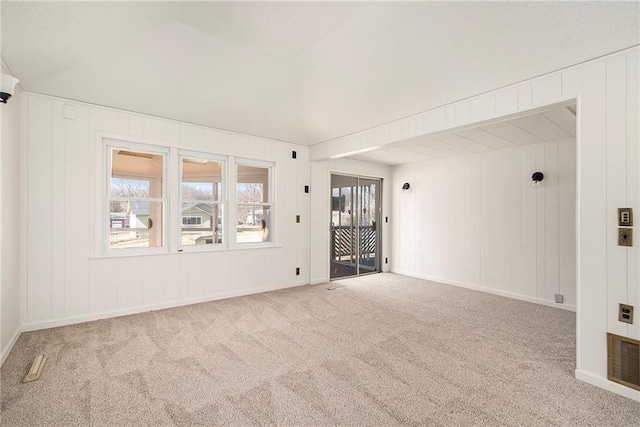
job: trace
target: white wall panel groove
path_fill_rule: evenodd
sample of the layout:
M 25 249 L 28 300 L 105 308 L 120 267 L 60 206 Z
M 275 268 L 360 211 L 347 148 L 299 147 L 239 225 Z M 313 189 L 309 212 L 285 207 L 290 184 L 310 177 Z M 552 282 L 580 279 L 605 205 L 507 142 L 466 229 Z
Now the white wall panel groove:
M 627 200 L 626 123 L 626 57 L 620 56 L 606 62 L 606 163 L 607 167 L 606 192 L 607 267 L 608 312 L 616 312 L 620 303 L 627 303 L 627 249 L 617 245 L 618 216 L 617 208 L 627 206 Z M 608 320 L 608 331 L 627 337 L 628 329 L 627 325 L 610 316 Z
M 627 172 L 627 206 L 635 209 L 636 218 L 640 218 L 640 97 L 640 52 L 636 51 L 627 55 L 627 64 L 626 76 L 627 80 L 626 101 L 626 150 Z M 627 261 L 627 301 L 640 307 L 640 233 L 636 231 L 635 238 L 636 242 L 634 246 L 626 249 Z M 628 333 L 631 338 L 640 339 L 640 321 L 628 326 Z M 640 222 L 636 222 L 636 230 L 639 230 Z

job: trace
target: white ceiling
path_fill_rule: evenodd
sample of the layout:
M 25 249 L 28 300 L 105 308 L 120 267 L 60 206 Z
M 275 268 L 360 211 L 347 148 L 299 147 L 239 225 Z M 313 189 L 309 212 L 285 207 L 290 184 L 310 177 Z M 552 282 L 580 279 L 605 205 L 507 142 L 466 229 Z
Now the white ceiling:
M 576 132 L 576 119 L 574 113 L 565 107 L 555 109 L 500 122 L 431 137 L 425 136 L 402 141 L 384 146 L 376 150 L 358 154 L 349 157 L 359 160 L 389 165 L 394 165 L 434 160 L 508 148 L 545 142 L 558 141 L 575 138 Z
M 640 43 L 640 2 L 184 2 L 1 2 L 2 56 L 25 90 L 43 93 L 287 141 L 310 144 L 351 133 L 571 65 Z

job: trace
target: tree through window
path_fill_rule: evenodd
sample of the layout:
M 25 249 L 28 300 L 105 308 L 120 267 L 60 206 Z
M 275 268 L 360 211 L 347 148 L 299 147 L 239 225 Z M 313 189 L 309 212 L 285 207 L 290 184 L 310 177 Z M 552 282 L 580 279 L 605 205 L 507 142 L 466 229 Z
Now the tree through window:
M 264 166 L 247 162 L 237 164 L 237 186 L 236 190 L 237 204 L 237 243 L 254 243 L 272 241 L 271 224 L 272 197 L 270 190 L 272 166 Z

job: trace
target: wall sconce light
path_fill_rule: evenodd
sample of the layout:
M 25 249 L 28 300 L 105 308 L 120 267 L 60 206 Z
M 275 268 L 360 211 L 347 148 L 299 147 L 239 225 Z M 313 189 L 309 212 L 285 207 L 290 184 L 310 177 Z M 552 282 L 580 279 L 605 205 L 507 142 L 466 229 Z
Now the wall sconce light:
M 543 181 L 544 177 L 544 175 L 543 173 L 538 171 L 538 172 L 533 173 L 532 178 L 532 187 L 534 187 L 534 188 L 539 186 L 541 181 Z
M 402 190 L 405 191 L 409 189 L 410 188 L 410 184 L 408 183 L 404 183 L 402 187 Z
M 15 86 L 19 81 L 18 79 L 12 76 L 4 74 L 0 74 L 0 102 L 4 103 L 6 104 L 8 99 L 13 95 Z

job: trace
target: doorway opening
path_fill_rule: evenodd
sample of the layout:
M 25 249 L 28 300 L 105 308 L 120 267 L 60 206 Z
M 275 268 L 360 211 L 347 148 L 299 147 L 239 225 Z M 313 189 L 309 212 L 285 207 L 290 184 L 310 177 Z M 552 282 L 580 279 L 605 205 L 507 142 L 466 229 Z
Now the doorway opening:
M 331 212 L 330 255 L 330 279 L 335 279 L 379 272 L 381 271 L 381 188 L 382 180 L 367 177 L 331 174 Z

